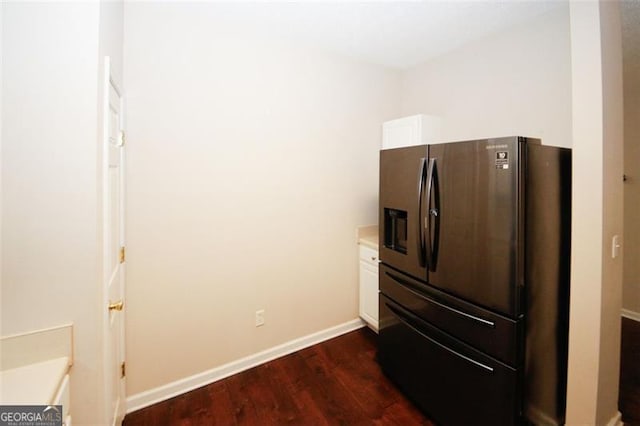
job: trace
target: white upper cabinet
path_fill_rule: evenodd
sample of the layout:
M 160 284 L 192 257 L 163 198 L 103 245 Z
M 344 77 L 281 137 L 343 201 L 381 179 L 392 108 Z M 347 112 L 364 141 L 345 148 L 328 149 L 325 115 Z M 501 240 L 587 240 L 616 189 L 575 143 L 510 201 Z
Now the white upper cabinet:
M 387 149 L 433 143 L 440 138 L 441 119 L 439 117 L 420 114 L 388 121 L 383 124 L 383 136 L 382 149 Z

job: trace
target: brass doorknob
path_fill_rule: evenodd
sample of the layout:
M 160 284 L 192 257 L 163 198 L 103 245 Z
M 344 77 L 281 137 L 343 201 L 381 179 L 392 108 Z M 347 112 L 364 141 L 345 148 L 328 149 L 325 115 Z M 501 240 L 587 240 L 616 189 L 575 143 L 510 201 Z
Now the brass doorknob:
M 114 303 L 110 303 L 108 306 L 108 310 L 111 311 L 122 311 L 124 306 L 124 302 L 121 300 L 119 301 Z

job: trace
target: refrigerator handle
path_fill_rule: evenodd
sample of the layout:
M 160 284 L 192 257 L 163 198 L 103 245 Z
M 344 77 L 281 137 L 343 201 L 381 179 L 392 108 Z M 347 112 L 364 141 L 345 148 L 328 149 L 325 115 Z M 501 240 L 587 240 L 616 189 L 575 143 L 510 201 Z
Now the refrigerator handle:
M 422 219 L 427 217 L 423 211 L 424 201 L 424 185 L 426 180 L 427 158 L 421 158 L 421 169 L 419 177 L 418 188 L 418 239 L 417 237 L 418 259 L 419 264 L 422 268 L 426 266 L 426 259 L 425 236 L 424 228 L 423 224 L 426 220 Z
M 429 185 L 428 189 L 429 193 L 428 200 L 429 206 L 428 217 L 427 221 L 430 225 L 433 218 L 433 240 L 431 240 L 431 229 L 430 227 L 428 236 L 429 244 L 428 266 L 430 271 L 436 272 L 437 258 L 439 246 L 440 223 L 441 217 L 439 181 L 436 158 L 430 159 Z M 430 197 L 433 193 L 433 208 L 431 203 L 432 197 Z
M 434 270 L 432 263 L 433 252 L 431 238 L 431 218 L 433 209 L 431 209 L 431 202 L 433 190 L 433 176 L 435 165 L 435 158 L 430 158 L 428 162 L 427 177 L 427 188 L 426 195 L 427 211 L 425 215 L 420 215 L 421 221 L 420 227 L 426 235 L 425 249 L 427 262 L 426 263 L 427 269 L 430 271 Z

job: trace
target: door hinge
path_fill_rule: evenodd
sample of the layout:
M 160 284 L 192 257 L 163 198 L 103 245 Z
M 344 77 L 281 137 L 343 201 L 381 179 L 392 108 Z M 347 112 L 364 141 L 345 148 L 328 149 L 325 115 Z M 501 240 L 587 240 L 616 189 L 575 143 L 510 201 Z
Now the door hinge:
M 120 369 L 121 367 L 121 378 L 124 378 L 126 375 L 126 365 L 124 361 L 121 364 Z
M 119 141 L 118 146 L 124 146 L 125 144 L 125 133 L 122 129 L 119 133 Z
M 119 261 L 120 263 L 124 263 L 125 261 L 125 248 L 124 246 L 120 248 L 119 255 Z

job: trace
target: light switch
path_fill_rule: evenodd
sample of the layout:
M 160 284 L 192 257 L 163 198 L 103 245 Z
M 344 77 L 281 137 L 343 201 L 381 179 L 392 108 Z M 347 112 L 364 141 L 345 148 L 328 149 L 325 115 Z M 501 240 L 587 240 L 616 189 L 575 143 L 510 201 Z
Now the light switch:
M 620 239 L 618 235 L 614 235 L 612 239 L 612 248 L 611 255 L 614 259 L 618 257 L 620 253 L 620 249 L 621 247 L 620 243 Z

